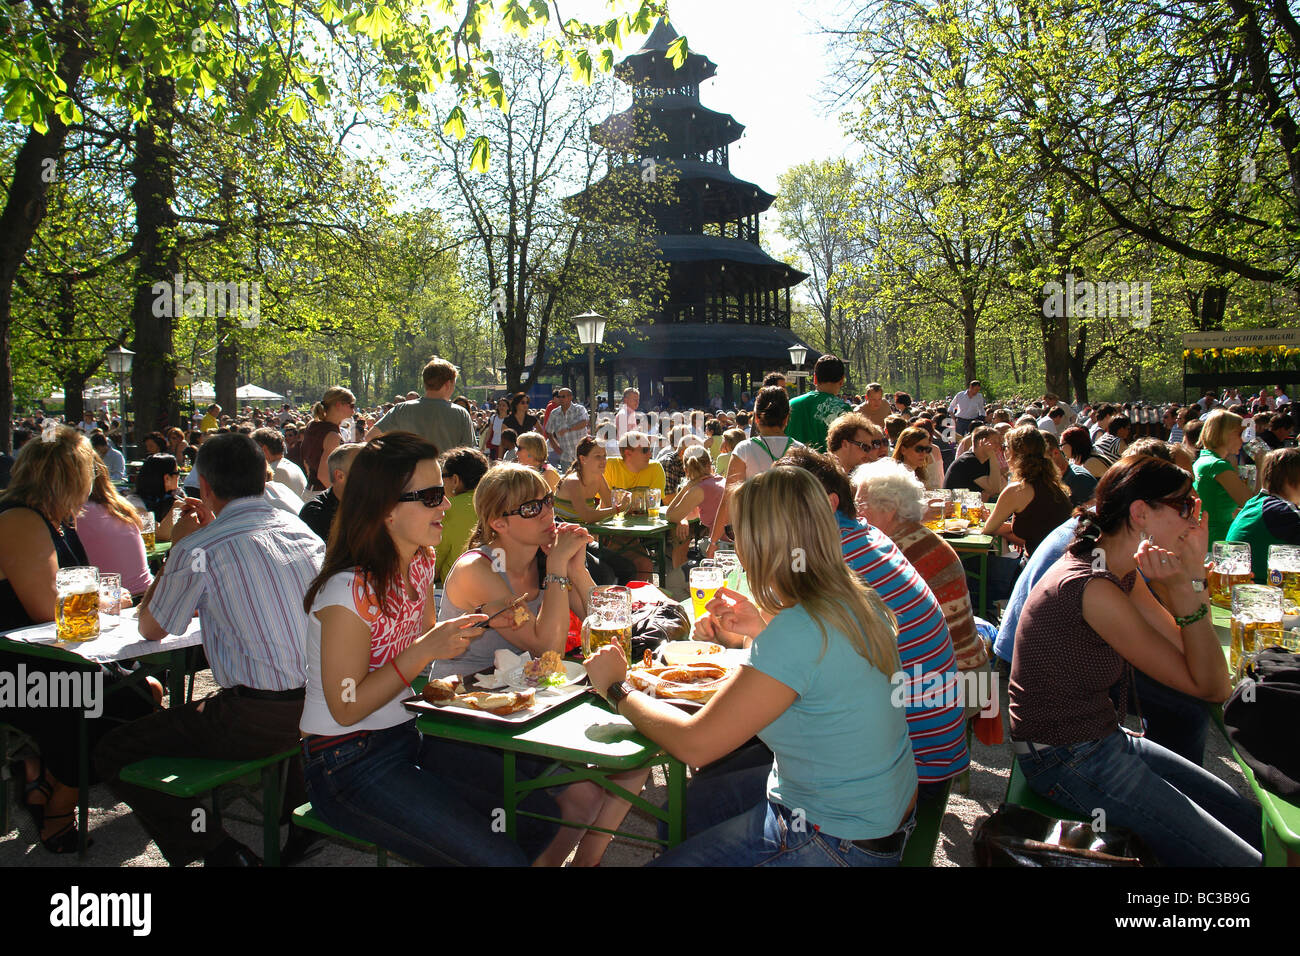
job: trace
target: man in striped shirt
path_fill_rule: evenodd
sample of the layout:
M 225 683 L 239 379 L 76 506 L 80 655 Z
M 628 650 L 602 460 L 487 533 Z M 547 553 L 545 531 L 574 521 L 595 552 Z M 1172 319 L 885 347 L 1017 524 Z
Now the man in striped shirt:
M 201 702 L 169 708 L 118 729 L 102 740 L 95 761 L 106 782 L 132 809 L 170 863 L 178 866 L 202 858 L 206 865 L 249 866 L 259 863 L 253 852 L 226 835 L 197 800 L 176 798 L 120 781 L 121 768 L 148 757 L 172 757 L 253 760 L 296 748 L 304 697 L 307 618 L 302 606 L 303 594 L 321 567 L 325 544 L 297 517 L 275 508 L 263 498 L 266 464 L 258 445 L 245 434 L 214 435 L 200 447 L 196 463 L 202 500 L 187 499 L 165 568 L 143 600 L 139 614 L 139 631 L 149 641 L 183 632 L 195 612 L 199 612 L 204 650 L 221 692 Z M 293 762 L 284 801 L 289 809 L 306 800 L 299 764 Z
M 895 685 L 900 686 L 920 784 L 918 800 L 941 799 L 948 781 L 968 769 L 969 755 L 965 741 L 964 702 L 961 697 L 952 640 L 940 605 L 929 587 L 888 536 L 856 516 L 854 496 L 848 479 L 832 458 L 801 447 L 776 463 L 808 469 L 822 484 L 834 509 L 846 561 L 877 593 L 898 619 L 901 674 L 896 676 Z

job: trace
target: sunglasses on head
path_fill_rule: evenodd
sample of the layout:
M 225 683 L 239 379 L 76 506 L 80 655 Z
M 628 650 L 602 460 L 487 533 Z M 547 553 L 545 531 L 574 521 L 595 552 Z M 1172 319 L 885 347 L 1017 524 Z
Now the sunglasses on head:
M 402 502 L 421 502 L 428 508 L 436 508 L 443 503 L 445 496 L 445 489 L 443 485 L 436 485 L 399 495 L 397 501 Z
M 547 508 L 553 508 L 554 493 L 548 493 L 544 498 L 527 501 L 514 510 L 505 512 L 503 516 L 517 515 L 525 519 L 535 518 Z
M 1154 503 L 1161 504 L 1178 510 L 1180 518 L 1185 520 L 1189 518 L 1194 511 L 1197 499 L 1193 493 L 1189 492 L 1183 495 L 1159 499 L 1154 499 Z

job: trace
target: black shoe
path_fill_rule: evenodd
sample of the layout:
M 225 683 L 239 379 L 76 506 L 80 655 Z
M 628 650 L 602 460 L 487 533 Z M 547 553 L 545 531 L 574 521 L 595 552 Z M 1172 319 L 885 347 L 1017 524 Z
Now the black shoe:
M 221 845 L 204 856 L 204 867 L 262 867 L 262 861 L 252 850 L 232 838 L 227 838 Z
M 289 836 L 281 853 L 281 866 L 290 866 L 301 863 L 319 854 L 325 847 L 325 839 L 322 835 L 308 831 L 299 827 L 291 826 Z

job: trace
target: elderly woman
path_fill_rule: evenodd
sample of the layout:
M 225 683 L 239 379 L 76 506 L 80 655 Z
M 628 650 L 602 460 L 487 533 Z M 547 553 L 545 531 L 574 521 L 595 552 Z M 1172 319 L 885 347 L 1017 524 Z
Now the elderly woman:
M 1245 503 L 1233 521 L 1226 535 L 1226 541 L 1250 543 L 1254 576 L 1257 583 L 1268 584 L 1267 555 L 1269 546 L 1273 544 L 1300 545 L 1300 448 L 1280 448 L 1265 455 L 1259 470 L 1264 489 Z
M 893 459 L 906 466 L 927 489 L 936 489 L 942 486 L 943 475 L 941 466 L 936 466 L 934 460 L 935 449 L 929 431 L 921 427 L 915 426 L 904 429 L 899 435 L 892 454 Z
M 1195 490 L 1207 515 L 1210 542 L 1225 540 L 1229 528 L 1240 507 L 1248 501 L 1254 490 L 1239 477 L 1235 461 L 1243 443 L 1244 421 L 1239 415 L 1217 408 L 1206 417 L 1199 436 L 1200 453 L 1194 465 Z
M 958 670 L 967 671 L 983 667 L 988 661 L 987 648 L 977 632 L 964 566 L 952 546 L 922 524 L 926 490 L 907 467 L 891 459 L 883 459 L 858 467 L 852 475 L 857 512 L 891 539 L 929 586 L 940 604 L 951 635 Z

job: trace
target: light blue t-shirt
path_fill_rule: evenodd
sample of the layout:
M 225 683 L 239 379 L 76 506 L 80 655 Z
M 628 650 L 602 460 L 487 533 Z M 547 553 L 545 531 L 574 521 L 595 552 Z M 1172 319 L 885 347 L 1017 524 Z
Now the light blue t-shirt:
M 890 680 L 856 652 L 846 636 L 830 629 L 824 655 L 821 631 L 807 612 L 799 606 L 780 612 L 751 645 L 749 665 L 788 686 L 799 695 L 793 705 L 757 734 L 776 756 L 768 781 L 768 798 L 792 810 L 803 810 L 808 824 L 818 826 L 829 836 L 852 840 L 885 837 L 896 831 L 917 787 L 917 774 L 903 706 L 892 706 Z

